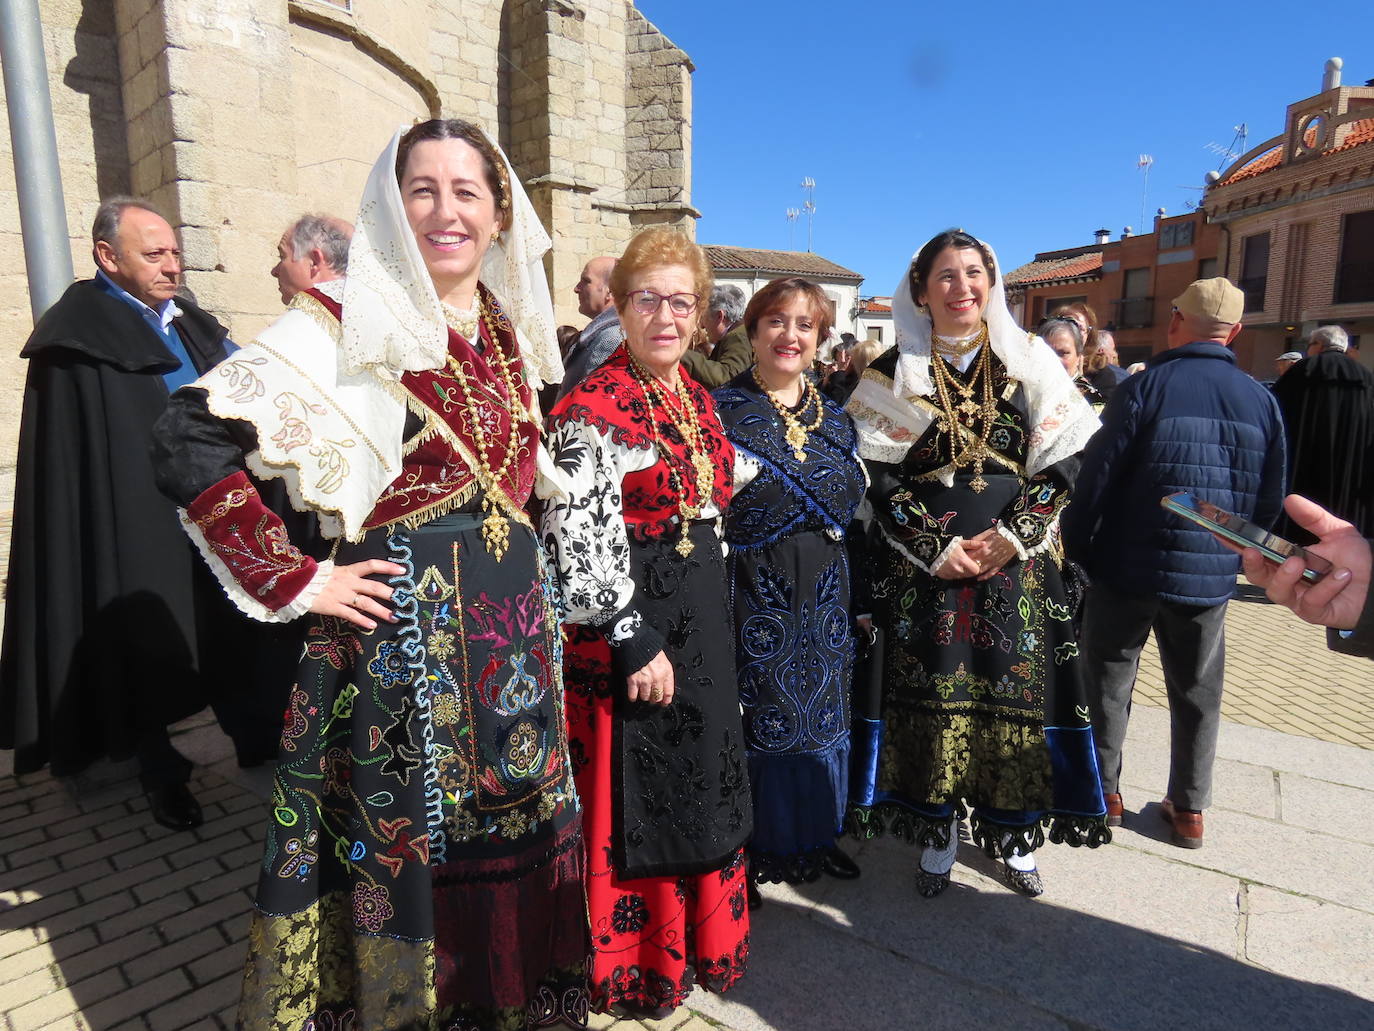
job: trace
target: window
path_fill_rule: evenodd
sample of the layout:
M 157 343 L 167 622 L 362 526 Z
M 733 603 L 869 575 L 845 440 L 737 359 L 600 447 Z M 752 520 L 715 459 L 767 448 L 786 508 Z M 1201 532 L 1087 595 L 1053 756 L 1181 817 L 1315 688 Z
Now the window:
M 867 335 L 869 339 L 873 339 L 881 344 L 884 338 L 882 326 L 870 326 L 867 330 Z
M 1194 234 L 1194 223 L 1190 221 L 1182 223 L 1168 224 L 1161 227 L 1158 250 L 1166 250 L 1181 247 L 1186 247 L 1192 245 Z
M 1242 254 L 1240 280 L 1238 284 L 1245 295 L 1244 312 L 1263 312 L 1265 305 L 1265 300 L 1269 254 L 1269 235 L 1268 232 L 1242 239 Z
M 1147 328 L 1152 324 L 1152 299 L 1149 295 L 1150 268 L 1126 269 L 1123 275 L 1122 298 L 1116 303 L 1119 310 L 1116 322 L 1120 329 Z
M 1342 221 L 1341 247 L 1336 276 L 1334 301 L 1339 304 L 1374 301 L 1374 210 L 1346 215 Z
M 1198 269 L 1198 279 L 1216 278 L 1219 274 L 1219 263 L 1217 257 L 1203 259 L 1199 262 Z

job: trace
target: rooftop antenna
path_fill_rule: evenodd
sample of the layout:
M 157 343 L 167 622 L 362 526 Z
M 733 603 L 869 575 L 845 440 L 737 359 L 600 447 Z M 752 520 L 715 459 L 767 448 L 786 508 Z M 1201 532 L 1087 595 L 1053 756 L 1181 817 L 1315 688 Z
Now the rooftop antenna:
M 1216 170 L 1219 174 L 1228 157 L 1236 160 L 1246 152 L 1246 142 L 1248 138 L 1248 128 L 1246 123 L 1240 123 L 1234 127 L 1235 134 L 1231 144 L 1222 155 Z
M 1149 171 L 1154 162 L 1154 158 L 1150 155 L 1141 153 L 1139 157 L 1137 167 L 1143 170 L 1143 178 L 1140 223 L 1143 227 L 1146 223 L 1145 218 Z
M 814 215 L 816 207 L 813 201 L 816 182 L 812 177 L 804 177 L 800 185 L 805 192 L 807 198 L 803 205 L 802 210 L 806 212 L 808 220 L 807 245 L 808 253 L 812 252 L 813 230 Z

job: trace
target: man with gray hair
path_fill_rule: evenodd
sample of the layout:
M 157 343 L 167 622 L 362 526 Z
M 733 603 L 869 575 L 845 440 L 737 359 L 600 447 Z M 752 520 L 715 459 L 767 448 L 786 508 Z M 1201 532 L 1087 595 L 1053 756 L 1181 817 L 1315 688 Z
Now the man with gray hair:
M 1310 334 L 1306 357 L 1292 365 L 1272 387 L 1283 414 L 1289 449 L 1289 491 L 1303 495 L 1356 526 L 1366 537 L 1374 533 L 1374 388 L 1374 375 L 1348 353 L 1349 337 L 1339 325 L 1323 325 Z M 1309 534 L 1287 521 L 1278 530 L 1301 543 L 1311 543 Z
M 307 214 L 296 220 L 282 235 L 277 244 L 278 260 L 269 273 L 277 280 L 282 303 L 288 305 L 296 294 L 318 284 L 343 277 L 346 273 L 349 248 L 353 232 L 352 224 L 337 217 L 318 214 Z
M 690 348 L 681 361 L 693 378 L 709 389 L 722 386 L 753 363 L 753 350 L 742 322 L 747 300 L 742 289 L 735 284 L 721 283 L 713 288 L 702 325 L 708 340 L 715 347 L 709 354 Z
M 616 258 L 603 256 L 591 259 L 584 267 L 574 291 L 578 298 L 579 312 L 591 320 L 574 338 L 564 358 L 564 376 L 557 389 L 556 398 L 561 399 L 606 362 L 619 346 L 624 336 L 610 287 L 610 278 L 616 264 Z
M 197 663 L 198 561 L 186 540 L 174 508 L 156 489 L 149 453 L 152 424 L 161 415 L 171 391 L 198 378 L 228 354 L 227 331 L 215 318 L 177 295 L 183 263 L 176 234 L 166 219 L 146 201 L 118 196 L 101 203 L 92 229 L 95 276 L 73 284 L 39 320 L 20 355 L 28 360 L 20 432 L 5 624 L 0 659 L 0 748 L 15 750 L 14 771 L 24 775 L 49 764 L 54 775 L 73 774 L 99 758 L 136 758 L 153 820 L 175 830 L 191 829 L 201 823 L 201 810 L 187 786 L 192 764 L 172 746 L 167 726 L 205 707 L 207 690 Z

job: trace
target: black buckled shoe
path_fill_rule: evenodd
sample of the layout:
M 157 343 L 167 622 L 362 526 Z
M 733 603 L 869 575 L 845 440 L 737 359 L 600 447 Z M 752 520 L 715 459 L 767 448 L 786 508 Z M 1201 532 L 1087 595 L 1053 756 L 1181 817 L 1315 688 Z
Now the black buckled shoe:
M 151 816 L 160 825 L 174 831 L 191 830 L 203 824 L 203 814 L 199 804 L 185 784 L 170 784 L 147 792 Z
M 857 879 L 861 874 L 861 869 L 855 861 L 837 846 L 832 846 L 822 855 L 821 868 L 824 873 L 837 879 L 850 880 Z

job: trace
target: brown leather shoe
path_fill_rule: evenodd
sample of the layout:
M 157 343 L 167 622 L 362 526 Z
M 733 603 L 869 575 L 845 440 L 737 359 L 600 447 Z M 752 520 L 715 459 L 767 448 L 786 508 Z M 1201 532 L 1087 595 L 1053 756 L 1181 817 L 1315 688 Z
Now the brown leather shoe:
M 1161 815 L 1164 820 L 1171 824 L 1173 828 L 1170 839 L 1173 844 L 1180 847 L 1194 849 L 1202 848 L 1203 842 L 1203 816 L 1201 812 L 1176 808 L 1173 802 L 1167 797 L 1161 801 Z
M 1105 793 L 1104 797 L 1106 806 L 1106 822 L 1109 827 L 1116 827 L 1122 825 L 1124 810 L 1124 804 L 1120 793 Z

